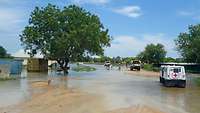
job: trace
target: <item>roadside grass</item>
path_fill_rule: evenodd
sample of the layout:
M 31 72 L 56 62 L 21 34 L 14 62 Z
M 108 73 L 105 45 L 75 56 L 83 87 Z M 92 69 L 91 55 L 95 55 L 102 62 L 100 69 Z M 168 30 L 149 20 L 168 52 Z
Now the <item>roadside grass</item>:
M 160 70 L 160 68 L 159 67 L 155 67 L 151 64 L 144 64 L 143 67 L 144 70 L 149 71 L 159 72 Z
M 0 77 L 0 81 L 4 81 L 11 80 L 16 80 L 16 77 Z
M 77 65 L 77 66 L 72 68 L 73 71 L 80 72 L 86 72 L 95 71 L 96 69 L 96 68 L 88 66 L 81 65 Z
M 196 77 L 194 80 L 197 85 L 200 86 L 200 77 Z

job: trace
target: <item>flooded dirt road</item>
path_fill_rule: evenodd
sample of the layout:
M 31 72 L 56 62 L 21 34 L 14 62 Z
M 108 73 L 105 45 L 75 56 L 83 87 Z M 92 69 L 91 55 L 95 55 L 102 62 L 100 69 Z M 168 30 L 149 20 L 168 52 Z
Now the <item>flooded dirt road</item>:
M 200 87 L 193 82 L 192 77 L 188 77 L 187 84 L 187 88 L 167 88 L 162 86 L 159 82 L 158 77 L 151 77 L 137 76 L 131 75 L 122 71 L 112 70 L 105 70 L 103 66 L 97 65 L 91 65 L 97 68 L 97 70 L 93 72 L 75 72 L 71 71 L 68 77 L 64 77 L 53 72 L 49 72 L 49 74 L 41 73 L 23 73 L 28 77 L 20 80 L 0 82 L 0 113 L 36 113 L 34 112 L 41 113 L 99 113 L 166 113 L 200 113 Z M 48 78 L 52 80 L 50 86 L 47 85 Z

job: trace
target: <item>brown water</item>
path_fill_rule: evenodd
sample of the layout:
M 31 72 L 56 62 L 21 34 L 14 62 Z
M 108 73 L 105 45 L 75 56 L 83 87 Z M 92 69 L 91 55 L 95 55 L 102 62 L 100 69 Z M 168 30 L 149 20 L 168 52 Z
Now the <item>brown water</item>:
M 188 76 L 187 84 L 187 88 L 168 88 L 164 87 L 159 83 L 158 78 L 146 77 L 136 76 L 124 74 L 125 73 L 115 70 L 105 70 L 103 66 L 93 65 L 98 70 L 94 72 L 85 72 L 81 73 L 71 71 L 67 79 L 62 78 L 66 78 L 53 72 L 45 73 L 23 73 L 23 76 L 27 76 L 27 78 L 13 81 L 0 82 L 0 107 L 5 107 L 9 105 L 13 105 L 26 100 L 30 99 L 31 95 L 33 92 L 30 87 L 29 83 L 36 81 L 42 81 L 46 80 L 50 78 L 53 79 L 53 84 L 56 85 L 62 84 L 67 88 L 71 88 L 75 89 L 80 90 L 89 94 L 93 94 L 98 95 L 104 97 L 102 101 L 106 104 L 106 109 L 110 110 L 138 105 L 146 105 L 160 110 L 169 113 L 200 113 L 200 87 L 196 85 L 193 81 L 193 77 Z M 36 90 L 36 92 L 43 92 L 40 90 Z

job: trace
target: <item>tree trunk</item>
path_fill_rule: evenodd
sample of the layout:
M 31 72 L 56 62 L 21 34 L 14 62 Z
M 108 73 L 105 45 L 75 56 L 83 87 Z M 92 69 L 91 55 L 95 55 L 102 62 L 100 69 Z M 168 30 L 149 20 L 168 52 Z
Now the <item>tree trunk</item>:
M 58 59 L 57 61 L 60 66 L 60 67 L 64 72 L 64 74 L 68 74 L 69 66 L 68 68 L 69 60 L 70 59 L 66 58 L 64 59 Z

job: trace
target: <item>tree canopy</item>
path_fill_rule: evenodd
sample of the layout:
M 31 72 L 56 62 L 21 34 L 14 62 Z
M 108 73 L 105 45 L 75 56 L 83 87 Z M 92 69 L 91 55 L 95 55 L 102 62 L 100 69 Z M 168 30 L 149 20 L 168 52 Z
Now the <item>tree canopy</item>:
M 108 29 L 105 29 L 98 16 L 93 14 L 78 6 L 74 5 L 70 5 L 61 9 L 54 5 L 49 4 L 45 7 L 36 7 L 30 16 L 29 23 L 25 28 L 23 32 L 20 37 L 22 44 L 27 52 L 32 56 L 33 56 L 39 52 L 46 58 L 51 59 L 57 60 L 62 67 L 66 67 L 69 61 L 74 61 L 85 56 L 92 55 L 103 55 L 104 51 L 104 48 L 110 46 L 111 37 L 108 34 Z
M 0 58 L 5 58 L 7 56 L 7 52 L 5 48 L 1 46 L 0 47 Z
M 178 37 L 175 41 L 177 49 L 180 53 L 185 61 L 188 62 L 200 63 L 200 53 L 199 55 L 200 49 L 200 24 L 196 25 L 193 25 L 189 26 L 188 31 L 189 32 L 186 32 L 180 33 Z
M 164 48 L 165 47 L 161 44 L 155 44 L 157 45 L 153 44 L 148 44 L 145 48 L 145 50 L 141 52 L 141 53 L 137 55 L 137 58 L 143 62 L 149 63 L 152 64 L 152 63 L 157 64 L 161 62 L 163 62 L 163 61 L 165 57 L 167 52 L 166 51 Z

